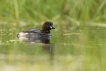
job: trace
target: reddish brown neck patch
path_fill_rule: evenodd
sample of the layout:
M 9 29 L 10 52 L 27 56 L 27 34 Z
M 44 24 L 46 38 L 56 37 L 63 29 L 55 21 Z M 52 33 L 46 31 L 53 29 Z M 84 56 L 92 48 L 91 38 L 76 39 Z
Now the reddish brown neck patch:
M 42 30 L 49 33 L 50 31 L 50 29 L 48 25 L 47 24 L 43 24 Z

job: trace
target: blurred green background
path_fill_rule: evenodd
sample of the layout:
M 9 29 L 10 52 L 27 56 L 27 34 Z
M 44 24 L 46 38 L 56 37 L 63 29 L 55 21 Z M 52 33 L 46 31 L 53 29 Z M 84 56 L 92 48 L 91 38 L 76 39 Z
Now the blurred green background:
M 106 27 L 106 0 L 0 0 L 0 70 L 3 71 L 54 71 L 106 71 L 106 31 L 105 33 Z M 40 29 L 43 23 L 48 20 L 53 22 L 56 29 L 51 31 L 52 35 L 51 44 L 49 45 L 45 45 L 40 43 L 36 44 L 21 42 L 17 39 L 16 35 L 20 32 L 27 29 L 32 28 L 38 28 Z

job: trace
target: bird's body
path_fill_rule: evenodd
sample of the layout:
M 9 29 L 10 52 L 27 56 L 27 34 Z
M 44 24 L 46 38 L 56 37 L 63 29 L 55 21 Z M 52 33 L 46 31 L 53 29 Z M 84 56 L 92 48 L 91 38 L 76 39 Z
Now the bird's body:
M 49 41 L 52 35 L 50 33 L 51 28 L 52 29 L 56 29 L 53 27 L 53 23 L 48 21 L 46 21 L 43 25 L 42 30 L 36 29 L 35 28 L 23 31 L 24 32 L 20 32 L 17 36 L 20 40 L 27 42 L 44 42 L 46 40 L 47 41 L 48 39 Z

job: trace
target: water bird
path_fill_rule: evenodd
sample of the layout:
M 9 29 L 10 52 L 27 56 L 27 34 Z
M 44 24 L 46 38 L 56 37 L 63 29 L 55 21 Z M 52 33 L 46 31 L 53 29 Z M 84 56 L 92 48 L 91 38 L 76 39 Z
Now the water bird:
M 42 42 L 47 43 L 49 42 L 52 35 L 51 36 L 50 30 L 55 29 L 55 27 L 54 27 L 52 22 L 51 21 L 48 21 L 44 22 L 44 23 L 41 30 L 34 28 L 20 32 L 17 34 L 17 36 L 19 39 L 19 40 L 27 42 L 36 42 L 34 43 L 38 42 Z

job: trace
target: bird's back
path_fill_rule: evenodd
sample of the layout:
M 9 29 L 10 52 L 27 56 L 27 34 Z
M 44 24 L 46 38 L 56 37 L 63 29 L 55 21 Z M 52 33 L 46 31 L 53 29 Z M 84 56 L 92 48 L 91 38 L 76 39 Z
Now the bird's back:
M 49 33 L 47 33 L 41 30 L 37 29 L 31 29 L 21 32 L 17 35 L 20 40 L 28 42 L 41 42 L 45 40 L 50 40 L 51 36 L 51 34 Z

